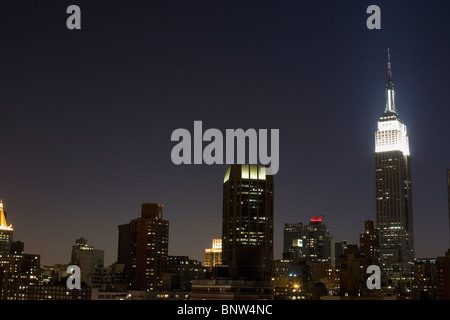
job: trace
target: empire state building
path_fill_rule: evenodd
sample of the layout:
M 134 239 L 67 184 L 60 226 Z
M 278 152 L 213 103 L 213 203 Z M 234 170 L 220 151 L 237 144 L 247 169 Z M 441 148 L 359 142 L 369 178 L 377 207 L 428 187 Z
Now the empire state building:
M 392 80 L 390 53 L 388 48 L 388 80 L 385 93 L 386 104 L 384 112 L 378 122 L 378 130 L 375 135 L 375 183 L 376 205 L 376 226 L 379 230 L 380 248 L 379 256 L 380 266 L 384 279 L 398 280 L 405 276 L 411 275 L 413 271 L 414 253 L 413 222 L 411 180 L 411 169 L 409 143 L 406 126 L 399 117 L 396 107 L 394 86 Z

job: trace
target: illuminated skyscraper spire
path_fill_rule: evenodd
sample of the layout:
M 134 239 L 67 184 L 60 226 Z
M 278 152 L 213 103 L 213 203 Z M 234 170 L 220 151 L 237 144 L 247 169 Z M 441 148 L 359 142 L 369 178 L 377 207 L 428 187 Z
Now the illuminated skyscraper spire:
M 12 230 L 12 226 L 10 225 L 9 227 L 7 224 L 6 219 L 3 208 L 3 202 L 1 198 L 0 200 L 0 229 L 5 230 Z
M 388 82 L 386 86 L 386 101 L 385 114 L 397 114 L 395 103 L 395 95 L 394 86 L 392 82 L 392 74 L 391 65 L 390 54 L 390 50 L 388 47 L 388 61 L 387 66 L 388 72 Z
M 390 51 L 388 48 L 388 61 L 387 65 L 388 69 L 388 81 L 385 92 L 386 100 L 386 104 L 384 112 L 378 123 L 378 130 L 376 134 L 376 152 L 380 152 L 398 150 L 402 151 L 405 155 L 409 155 L 409 141 L 406 127 L 403 122 L 399 118 L 395 104 L 395 95 L 394 86 L 392 82 L 392 76 L 390 56 Z
M 0 199 L 0 269 L 9 270 L 10 263 L 11 259 L 10 257 L 11 245 L 13 237 L 13 230 L 12 225 L 7 225 L 5 214 L 3 208 L 3 203 Z

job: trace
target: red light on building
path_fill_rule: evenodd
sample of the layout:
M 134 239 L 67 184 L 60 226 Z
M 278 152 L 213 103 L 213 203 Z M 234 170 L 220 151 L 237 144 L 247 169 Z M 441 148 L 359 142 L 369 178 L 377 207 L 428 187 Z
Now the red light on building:
M 310 219 L 310 222 L 322 222 L 322 217 L 323 219 L 324 215 L 319 215 L 321 216 L 317 216 Z

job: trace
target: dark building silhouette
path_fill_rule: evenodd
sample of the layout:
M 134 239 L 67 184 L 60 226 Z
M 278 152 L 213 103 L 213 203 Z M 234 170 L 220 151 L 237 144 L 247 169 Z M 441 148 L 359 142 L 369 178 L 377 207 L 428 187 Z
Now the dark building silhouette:
M 134 219 L 129 224 L 119 225 L 118 263 L 125 266 L 129 282 L 129 287 L 134 290 L 160 290 L 162 286 L 162 278 L 168 252 L 168 243 L 169 221 L 162 219 L 163 206 L 161 204 L 149 203 L 142 203 L 141 217 Z
M 436 270 L 437 263 L 437 259 L 417 259 L 415 264 L 414 279 L 411 292 L 411 298 L 414 300 L 435 300 L 436 298 L 437 268 Z
M 307 261 L 318 262 L 322 262 L 326 261 L 331 263 L 331 243 L 332 243 L 329 229 L 326 225 L 322 223 L 323 215 L 311 218 L 309 224 L 304 226 L 303 233 L 303 242 L 304 254 L 307 260 Z
M 286 223 L 283 229 L 283 259 L 288 260 L 292 260 L 301 259 L 303 256 L 302 249 L 303 251 L 303 223 Z
M 450 169 L 447 169 L 447 183 L 448 201 L 448 205 L 449 223 L 449 248 L 450 246 Z
M 223 184 L 223 199 L 222 242 L 222 264 L 229 266 L 229 276 L 233 279 L 240 279 L 262 281 L 270 281 L 272 273 L 273 253 L 273 228 L 274 206 L 274 181 L 272 175 L 266 175 L 266 167 L 255 165 L 231 165 L 226 172 Z
M 165 275 L 170 274 L 179 276 L 179 284 L 178 289 L 185 290 L 191 290 L 192 281 L 199 279 L 204 279 L 211 274 L 207 272 L 209 268 L 202 266 L 201 262 L 193 259 L 191 259 L 187 256 L 168 256 L 166 262 L 164 273 Z M 175 288 L 170 286 L 165 289 L 173 289 Z
M 366 269 L 370 265 L 379 265 L 379 231 L 374 226 L 374 222 L 368 219 L 365 223 L 365 228 L 364 233 L 360 233 L 360 252 L 365 258 L 364 268 Z
M 365 271 L 367 271 L 363 268 L 365 257 L 359 253 L 360 251 L 355 243 L 352 245 L 348 245 L 345 251 L 345 254 L 338 259 L 338 267 L 340 271 L 339 275 L 340 279 L 340 295 L 357 296 L 361 289 L 365 288 L 365 277 L 366 279 Z
M 11 253 L 23 253 L 24 251 L 24 243 L 20 241 L 14 241 L 11 243 L 11 247 L 10 249 Z
M 385 110 L 378 122 L 378 130 L 375 136 L 375 185 L 376 207 L 376 226 L 379 230 L 380 244 L 380 250 L 379 259 L 383 277 L 394 282 L 407 276 L 411 276 L 413 272 L 414 252 L 413 221 L 411 184 L 411 164 L 407 128 L 398 116 L 395 101 L 395 95 L 391 69 L 390 57 L 388 53 L 388 82 L 386 88 L 386 99 Z
M 331 259 L 330 264 L 332 268 L 335 268 L 337 264 L 339 257 L 345 254 L 345 250 L 346 250 L 348 244 L 348 240 L 337 240 L 333 238 L 335 237 L 331 237 Z
M 26 275 L 25 279 L 30 277 L 37 279 L 39 277 L 40 267 L 40 254 L 32 254 L 24 253 L 24 243 L 20 241 L 16 241 L 11 243 L 11 251 L 10 255 L 11 259 L 10 266 L 10 272 L 19 274 Z
M 119 233 L 118 237 L 118 241 L 117 264 L 124 264 L 124 273 L 128 273 L 130 269 L 131 259 L 131 223 L 126 223 L 128 224 L 119 225 L 118 228 Z
M 96 268 L 102 268 L 104 265 L 104 250 L 96 249 L 92 246 L 88 244 L 88 240 L 84 238 L 76 239 L 75 243 L 72 247 L 70 264 L 79 266 L 81 274 L 81 282 L 91 286 L 91 278 L 94 273 Z
M 450 300 L 450 249 L 448 249 L 444 256 L 438 257 L 436 263 L 437 280 L 436 281 L 436 299 L 441 300 Z M 449 221 L 449 230 L 450 228 L 450 169 L 447 169 L 447 183 L 448 199 Z
M 450 300 L 450 248 L 445 254 L 445 256 L 438 257 L 436 263 L 437 276 L 436 291 L 436 299 L 441 300 Z
M 40 261 L 40 255 L 24 253 L 24 243 L 20 241 L 13 241 L 13 226 L 6 223 L 6 214 L 3 209 L 3 203 L 0 199 L 0 300 L 26 300 L 28 297 L 24 294 L 25 286 L 37 286 L 41 280 Z

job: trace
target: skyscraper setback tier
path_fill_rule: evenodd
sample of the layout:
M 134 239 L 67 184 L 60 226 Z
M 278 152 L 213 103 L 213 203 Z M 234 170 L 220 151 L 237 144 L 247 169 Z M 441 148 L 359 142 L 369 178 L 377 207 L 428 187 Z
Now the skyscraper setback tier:
M 273 252 L 273 228 L 274 206 L 274 184 L 272 175 L 266 175 L 266 167 L 255 165 L 231 165 L 226 172 L 223 184 L 222 264 L 229 267 L 231 279 L 243 279 L 259 281 L 270 281 L 272 272 Z
M 386 88 L 386 103 L 384 112 L 378 122 L 378 130 L 375 135 L 375 186 L 376 208 L 376 226 L 379 230 L 379 257 L 380 265 L 383 275 L 387 279 L 392 279 L 410 275 L 413 271 L 414 253 L 413 220 L 411 182 L 411 164 L 407 128 L 398 116 L 395 101 L 395 95 L 391 69 L 390 55 L 388 50 L 388 82 Z

